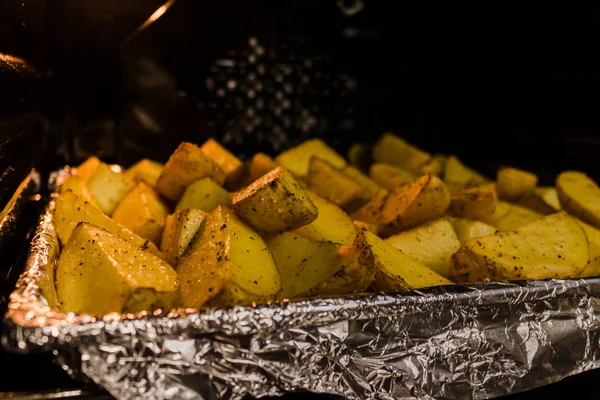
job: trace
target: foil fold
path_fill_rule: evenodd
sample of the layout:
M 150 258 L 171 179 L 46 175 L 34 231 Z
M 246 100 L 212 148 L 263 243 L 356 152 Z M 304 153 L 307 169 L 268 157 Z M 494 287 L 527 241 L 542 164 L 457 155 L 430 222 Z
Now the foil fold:
M 460 399 L 482 399 L 514 393 L 554 382 L 568 376 L 600 366 L 600 279 L 533 281 L 510 284 L 495 283 L 338 298 L 323 298 L 250 307 L 199 310 L 185 309 L 128 315 L 111 314 L 100 318 L 59 313 L 48 306 L 41 289 L 60 253 L 53 225 L 51 200 L 40 221 L 24 271 L 10 300 L 2 342 L 7 349 L 18 352 L 54 351 L 65 368 L 90 379 L 118 398 L 211 399 L 240 399 L 247 395 L 258 397 L 301 391 L 338 395 L 351 399 L 451 398 Z

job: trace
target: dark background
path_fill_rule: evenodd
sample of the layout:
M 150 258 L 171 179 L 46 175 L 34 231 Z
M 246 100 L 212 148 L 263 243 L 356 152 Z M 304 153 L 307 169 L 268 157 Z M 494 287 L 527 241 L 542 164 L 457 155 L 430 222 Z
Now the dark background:
M 76 163 L 93 153 L 126 164 L 145 156 L 165 160 L 180 140 L 202 141 L 213 135 L 242 155 L 256 151 L 275 152 L 309 136 L 322 136 L 343 152 L 354 141 L 370 143 L 384 130 L 393 130 L 428 151 L 453 153 L 492 177 L 498 165 L 509 164 L 537 172 L 543 184 L 551 184 L 558 171 L 576 168 L 600 179 L 600 112 L 600 54 L 596 48 L 600 30 L 600 7 L 518 6 L 426 6 L 385 1 L 366 0 L 360 12 L 341 12 L 340 4 L 351 10 L 357 5 L 352 1 L 221 1 L 217 2 L 179 1 L 139 35 L 129 36 L 163 2 L 153 0 L 103 1 L 54 0 L 0 1 L 0 52 L 24 58 L 36 70 L 0 62 L 0 144 L 13 137 L 14 147 L 0 153 L 0 167 L 18 166 L 1 180 L 0 207 L 18 180 L 33 164 L 45 172 L 66 163 Z M 28 391 L 78 386 L 44 356 L 27 357 L 2 355 L 0 390 Z M 266 104 L 262 111 L 241 86 L 242 77 L 256 71 L 248 60 L 249 38 L 256 38 L 270 56 L 263 61 L 268 73 L 258 79 L 267 89 L 259 96 Z M 2 249 L 3 293 L 7 295 L 18 272 L 32 211 L 8 247 Z M 561 399 L 576 388 L 590 391 L 599 373 L 589 372 L 528 394 Z M 312 69 L 302 69 L 309 80 L 304 84 L 300 75 L 282 78 L 292 86 L 291 109 L 278 116 L 277 92 L 283 87 L 273 79 L 284 65 L 297 72 L 307 58 L 312 61 Z M 205 83 L 212 77 L 220 88 L 231 78 L 238 82 L 237 89 L 221 97 Z M 299 128 L 302 107 L 308 107 L 314 123 L 307 128 Z M 248 108 L 264 121 L 246 132 Z M 236 67 L 215 67 L 215 60 L 235 59 Z

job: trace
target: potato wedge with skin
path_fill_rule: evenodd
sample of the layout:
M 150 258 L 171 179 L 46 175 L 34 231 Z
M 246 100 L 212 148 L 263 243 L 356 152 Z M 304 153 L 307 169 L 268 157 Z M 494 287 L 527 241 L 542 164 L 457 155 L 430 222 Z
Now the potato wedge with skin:
M 552 214 L 560 210 L 555 209 L 546 202 L 541 196 L 534 192 L 524 195 L 520 200 L 514 204 L 518 204 L 517 205 L 543 215 L 547 215 Z
M 201 225 L 201 224 L 208 214 L 202 210 L 194 209 L 182 209 L 166 217 L 160 248 L 167 262 L 175 268 L 178 264 Z
M 374 145 L 372 149 L 372 155 L 375 162 L 395 165 L 405 169 L 413 173 L 418 174 L 426 173 L 424 169 L 432 160 L 431 154 L 423 151 L 392 133 L 384 133 Z
M 265 238 L 265 242 L 279 269 L 281 276 L 281 292 L 277 295 L 280 299 L 296 297 L 306 293 L 332 276 L 342 268 L 338 251 L 338 245 L 331 243 L 315 241 L 304 237 L 294 232 L 284 232 Z
M 392 190 L 399 186 L 412 182 L 416 177 L 414 174 L 399 167 L 388 164 L 376 163 L 370 166 L 369 174 L 372 180 L 384 189 Z
M 85 183 L 92 176 L 93 176 L 97 169 L 102 163 L 100 159 L 95 156 L 91 156 L 85 161 L 81 164 L 75 168 L 74 174 L 83 179 Z
M 137 183 L 142 182 L 153 188 L 155 188 L 158 179 L 165 165 L 148 159 L 143 159 L 132 166 L 126 170 L 123 174 L 126 177 L 136 182 Z
M 361 169 L 365 170 L 370 163 L 370 153 L 365 145 L 359 143 L 355 143 L 350 146 L 347 152 L 346 156 L 348 161 L 350 165 L 356 167 L 357 169 Z
M 370 257 L 376 269 L 374 281 L 372 286 L 375 291 L 382 291 L 406 289 L 414 289 L 442 285 L 449 285 L 454 283 L 438 274 L 423 264 L 406 255 L 370 232 L 364 230 L 359 233 L 356 244 L 364 254 L 364 257 Z
M 251 226 L 255 229 L 264 232 L 276 232 L 294 229 L 310 223 L 316 219 L 318 214 L 317 209 L 296 179 L 285 169 L 278 167 L 268 173 L 234 195 L 232 202 L 234 210 Z
M 414 181 L 410 184 L 397 188 L 391 192 L 383 207 L 382 212 L 384 227 L 385 232 L 392 233 L 411 228 L 426 222 L 434 220 L 442 216 L 448 208 L 450 204 L 450 195 L 447 189 L 441 180 L 432 174 L 427 174 Z
M 547 216 L 512 231 L 502 232 L 472 240 L 462 244 L 460 249 L 452 256 L 451 272 L 453 279 L 460 283 L 532 279 L 568 278 L 579 276 L 589 261 L 589 247 L 585 231 L 574 219 L 564 212 Z
M 597 228 L 600 228 L 600 189 L 597 184 L 584 173 L 575 171 L 567 171 L 562 173 L 557 177 L 556 184 L 557 194 L 561 205 L 564 210 L 577 217 L 583 221 Z
M 234 304 L 250 301 L 265 301 L 275 296 L 281 290 L 281 279 L 277 265 L 262 238 L 239 218 L 233 211 L 220 204 L 205 218 L 198 231 L 179 263 L 177 271 L 181 284 L 181 300 L 184 307 L 198 308 L 218 295 Z M 224 307 L 232 304 L 219 304 Z M 226 291 L 225 295 L 220 293 Z
M 308 175 L 310 159 L 314 156 L 326 161 L 336 168 L 343 168 L 346 164 L 346 160 L 334 150 L 326 144 L 320 139 L 312 139 L 306 141 L 299 145 L 281 153 L 274 159 L 277 163 L 285 168 L 298 177 L 302 178 Z
M 537 185 L 538 179 L 536 175 L 529 172 L 514 168 L 504 167 L 498 170 L 496 181 L 496 186 L 499 198 L 507 200 L 516 200 L 527 194 L 534 192 Z
M 120 173 L 112 170 L 107 164 L 101 163 L 98 167 L 94 175 L 90 177 L 87 183 L 90 192 L 96 201 L 100 208 L 106 215 L 111 216 L 117 206 L 121 201 L 135 186 L 135 182 L 127 178 Z
M 579 276 L 583 278 L 591 277 L 595 277 L 600 276 L 600 231 L 592 226 L 572 216 L 584 230 L 588 239 L 589 251 L 589 262 Z
M 351 214 L 351 217 L 355 220 L 376 225 L 381 225 L 383 220 L 382 213 L 383 207 L 389 195 L 389 191 L 381 189 L 377 192 L 370 201 L 358 210 Z
M 305 192 L 318 211 L 318 215 L 317 219 L 308 224 L 294 230 L 294 232 L 311 240 L 348 245 L 353 243 L 356 237 L 357 231 L 351 218 L 342 210 L 334 204 L 310 191 Z
M 149 186 L 142 182 L 140 182 L 126 195 L 116 208 L 113 214 L 113 220 L 145 239 L 151 240 L 155 244 L 159 245 L 166 218 L 169 213 L 168 207 L 163 203 L 156 192 Z
M 365 229 L 376 235 L 380 234 L 379 233 L 379 226 L 376 224 L 369 223 L 355 220 L 354 224 L 358 231 Z
M 236 186 L 243 176 L 244 172 L 244 166 L 241 160 L 229 151 L 223 146 L 213 139 L 209 139 L 200 147 L 201 151 L 215 162 L 223 171 L 225 175 L 225 185 L 231 188 Z
M 67 177 L 60 187 L 60 192 L 63 193 L 69 190 L 87 201 L 92 205 L 98 208 L 100 208 L 94 197 L 92 195 L 87 185 L 83 179 L 77 175 L 72 175 Z
M 450 260 L 452 256 L 459 248 L 461 244 L 451 223 L 446 219 L 442 218 L 425 224 L 407 231 L 389 237 L 384 241 L 408 256 L 422 263 L 440 275 L 445 277 L 449 277 Z
M 480 221 L 451 217 L 453 218 L 448 218 L 452 225 L 460 242 L 463 243 L 473 239 L 479 237 L 495 234 L 498 228 Z
M 450 155 L 446 160 L 444 174 L 444 182 L 461 186 L 482 184 L 490 181 L 486 177 L 471 168 L 470 168 L 465 165 L 454 155 Z
M 176 210 L 189 208 L 198 209 L 206 212 L 210 212 L 219 204 L 227 206 L 231 206 L 231 199 L 232 195 L 226 190 L 220 186 L 210 178 L 206 177 L 199 180 L 189 185 L 186 189 L 176 206 Z
M 552 187 L 541 187 L 536 189 L 535 193 L 548 205 L 556 211 L 563 210 L 559 200 L 556 188 Z
M 63 246 L 67 243 L 75 227 L 81 222 L 88 223 L 99 227 L 122 238 L 141 250 L 147 250 L 161 258 L 162 255 L 154 243 L 135 234 L 106 215 L 100 210 L 84 199 L 78 196 L 71 191 L 67 190 L 56 198 L 55 205 L 53 212 L 53 221 L 58 238 Z
M 498 198 L 495 191 L 481 191 L 477 189 L 465 189 L 463 191 L 452 193 L 451 197 L 451 201 L 449 209 L 452 214 L 457 217 L 476 220 L 485 220 L 490 218 L 495 212 L 497 204 Z
M 526 208 L 513 204 L 502 201 L 498 201 L 495 213 L 481 222 L 484 222 L 494 226 L 501 231 L 512 230 L 541 218 L 543 215 Z
M 56 273 L 56 284 L 60 310 L 65 312 L 83 313 L 95 315 L 102 315 L 112 312 L 137 312 L 143 309 L 152 311 L 156 308 L 171 308 L 178 292 L 179 284 L 175 271 L 163 260 L 147 251 L 143 251 L 117 236 L 107 231 L 90 224 L 80 223 L 73 231 L 61 254 Z
M 205 177 L 211 177 L 219 186 L 224 183 L 226 175 L 222 169 L 213 159 L 209 157 L 197 146 L 191 143 L 186 142 L 182 142 L 169 159 L 165 165 L 162 172 L 157 181 L 157 190 L 165 197 L 173 201 L 178 201 L 188 185 L 196 181 Z
M 326 162 L 316 157 L 312 157 L 309 166 L 309 172 L 306 179 L 309 189 L 326 199 L 346 210 L 352 210 L 357 208 L 368 201 L 361 187 L 352 179 Z
M 362 198 L 369 200 L 378 192 L 381 188 L 376 182 L 371 179 L 361 171 L 353 166 L 347 165 L 341 169 L 344 174 L 355 182 L 361 187 L 362 191 Z
M 367 291 L 371 285 L 375 277 L 376 270 L 372 263 L 372 257 L 364 257 L 359 247 L 353 246 L 342 246 L 337 250 L 341 258 L 339 262 L 342 266 L 340 270 L 323 282 L 309 291 L 309 296 L 340 296 L 350 294 L 363 293 Z
M 271 157 L 263 153 L 256 153 L 252 159 L 250 167 L 250 179 L 253 181 L 258 179 L 267 173 L 279 166 Z

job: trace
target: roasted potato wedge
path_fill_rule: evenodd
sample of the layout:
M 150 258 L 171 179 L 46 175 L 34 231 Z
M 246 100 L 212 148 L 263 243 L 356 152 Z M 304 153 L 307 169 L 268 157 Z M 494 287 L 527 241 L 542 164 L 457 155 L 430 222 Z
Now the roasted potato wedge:
M 594 227 L 578 219 L 576 220 L 585 232 L 588 240 L 589 250 L 589 262 L 579 276 L 584 278 L 591 277 L 596 277 L 600 276 L 600 231 Z
M 475 238 L 490 235 L 496 233 L 497 228 L 491 225 L 479 221 L 460 218 L 455 218 L 453 217 L 449 219 L 455 231 L 458 238 L 461 243 L 471 240 Z
M 353 246 L 341 246 L 338 251 L 341 267 L 337 272 L 326 280 L 310 290 L 310 296 L 339 296 L 366 292 L 372 284 L 375 277 L 376 269 L 372 264 L 373 258 L 364 256 L 360 248 Z
M 451 223 L 447 219 L 443 218 L 425 224 L 407 231 L 391 236 L 384 241 L 411 258 L 420 262 L 442 276 L 449 277 L 450 260 L 452 256 L 459 248 L 461 244 Z
M 451 197 L 451 201 L 449 209 L 452 214 L 457 217 L 476 220 L 487 220 L 493 216 L 496 210 L 498 199 L 496 192 L 492 190 L 487 191 L 476 188 L 472 188 L 452 193 Z
M 352 179 L 326 162 L 316 157 L 312 157 L 309 164 L 309 172 L 306 179 L 309 189 L 326 199 L 346 210 L 353 210 L 358 208 L 369 200 L 365 195 L 366 193 L 362 190 L 361 186 Z
M 186 142 L 182 142 L 169 159 L 165 165 L 162 172 L 157 181 L 156 187 L 161 194 L 172 201 L 178 201 L 188 185 L 196 181 L 205 177 L 211 177 L 217 184 L 221 185 L 225 182 L 226 175 L 222 168 L 211 158 L 204 153 L 201 148 L 191 143 Z
M 365 145 L 359 143 L 355 143 L 351 145 L 346 154 L 349 164 L 359 169 L 366 169 L 370 163 L 370 159 L 371 157 L 370 152 Z
M 60 256 L 56 274 L 56 285 L 60 311 L 81 314 L 103 315 L 112 312 L 135 312 L 160 308 L 171 308 L 177 298 L 179 284 L 176 273 L 165 261 L 148 251 L 144 251 L 125 240 L 105 230 L 86 223 L 80 223 L 73 231 Z
M 88 223 L 99 227 L 122 238 L 141 250 L 147 250 L 156 255 L 162 256 L 159 250 L 152 242 L 133 233 L 126 228 L 107 216 L 87 201 L 69 190 L 57 196 L 53 213 L 53 221 L 58 238 L 63 246 L 67 243 L 73 230 L 81 222 Z
M 181 284 L 181 302 L 184 307 L 198 308 L 218 295 L 222 301 L 227 301 L 227 304 L 217 304 L 222 307 L 254 301 L 266 301 L 274 297 L 281 290 L 281 279 L 278 267 L 262 238 L 239 218 L 233 211 L 220 204 L 206 216 L 197 233 L 179 263 L 177 271 Z
M 403 139 L 391 133 L 384 133 L 374 145 L 372 151 L 373 160 L 378 163 L 382 163 L 396 165 L 418 175 L 429 172 L 438 174 L 440 171 L 425 171 L 425 168 L 430 165 L 433 159 L 430 153 L 425 152 L 410 144 Z
M 199 229 L 202 223 L 208 214 L 202 210 L 194 209 L 182 209 L 166 217 L 160 248 L 167 262 L 176 269 L 184 253 L 187 249 L 193 238 Z
M 358 231 L 365 229 L 376 235 L 380 234 L 379 233 L 379 226 L 376 224 L 369 223 L 355 220 L 354 224 Z
M 366 263 L 373 263 L 376 269 L 374 281 L 372 286 L 374 290 L 381 291 L 407 289 L 415 289 L 433 286 L 453 284 L 451 281 L 438 274 L 423 264 L 406 255 L 370 232 L 363 230 L 359 234 L 357 240 L 357 245 L 364 253 L 364 257 L 369 257 L 372 259 Z
M 280 271 L 282 291 L 277 296 L 282 299 L 297 297 L 306 293 L 338 272 L 342 267 L 338 253 L 338 245 L 331 243 L 315 241 L 304 237 L 294 232 L 284 232 L 265 238 L 265 242 L 274 259 Z
M 427 174 L 407 185 L 399 187 L 392 191 L 385 202 L 382 211 L 383 222 L 384 224 L 383 228 L 385 232 L 394 233 L 411 228 L 426 222 L 434 220 L 442 216 L 446 211 L 450 204 L 450 195 L 447 189 L 441 180 L 432 174 Z
M 242 161 L 220 144 L 213 139 L 208 139 L 200 148 L 200 150 L 217 164 L 225 174 L 224 183 L 228 188 L 236 188 L 236 187 L 243 177 L 245 171 Z
M 444 174 L 444 182 L 448 182 L 451 185 L 466 186 L 482 184 L 489 181 L 486 177 L 471 168 L 470 168 L 465 165 L 454 155 L 450 155 L 446 160 Z
M 376 163 L 371 165 L 369 172 L 371 179 L 384 189 L 392 190 L 399 186 L 412 182 L 416 178 L 415 174 L 396 166 L 390 164 Z
M 238 192 L 234 195 L 232 203 L 235 210 L 247 223 L 255 229 L 264 232 L 276 232 L 293 229 L 308 224 L 317 219 L 318 213 L 317 209 L 296 179 L 285 169 L 278 167 L 263 176 L 247 187 Z
M 141 181 L 124 197 L 115 210 L 113 214 L 113 220 L 145 239 L 151 240 L 155 244 L 159 245 L 166 218 L 169 213 L 168 207 L 162 202 L 158 195 L 151 187 Z
M 514 168 L 506 167 L 498 169 L 496 180 L 496 187 L 499 198 L 506 200 L 513 201 L 535 191 L 537 185 L 538 179 L 536 175 L 529 172 Z
M 310 161 L 313 156 L 326 161 L 336 168 L 343 168 L 346 164 L 345 159 L 334 150 L 327 145 L 320 139 L 313 139 L 305 141 L 301 144 L 286 151 L 277 156 L 275 160 L 278 164 L 284 167 L 298 177 L 302 178 L 308 175 Z
M 114 171 L 107 164 L 101 163 L 97 168 L 95 173 L 91 176 L 87 182 L 88 189 L 96 201 L 100 208 L 106 215 L 111 216 L 119 203 L 135 186 L 135 182 L 127 178 L 123 174 Z
M 310 191 L 306 191 L 308 196 L 318 211 L 318 215 L 317 219 L 308 224 L 294 230 L 294 232 L 311 240 L 348 245 L 352 245 L 356 237 L 357 231 L 351 218 L 342 210 L 334 204 Z
M 100 209 L 100 207 L 91 193 L 85 182 L 82 178 L 77 175 L 71 175 L 66 178 L 60 187 L 60 192 L 63 193 L 69 190 L 75 194 L 89 202 L 92 205 Z
M 522 207 L 526 208 L 543 215 L 548 215 L 561 210 L 555 188 L 548 188 L 546 189 L 536 189 L 535 191 L 523 196 L 516 204 Z
M 75 168 L 74 174 L 86 182 L 90 177 L 94 175 L 97 169 L 102 163 L 100 159 L 95 156 L 91 156 L 85 161 L 81 164 Z
M 371 199 L 381 188 L 376 182 L 371 179 L 360 170 L 351 165 L 347 165 L 340 170 L 346 175 L 346 176 L 350 178 L 360 186 L 362 190 L 362 198 L 366 199 L 367 201 Z
M 503 201 L 498 201 L 495 213 L 491 216 L 482 221 L 494 226 L 500 231 L 512 230 L 541 218 L 543 215 L 531 210 L 515 204 L 511 204 Z
M 125 177 L 137 183 L 142 182 L 153 188 L 156 188 L 157 181 L 165 165 L 148 159 L 143 159 L 132 166 L 126 170 L 123 174 Z
M 389 191 L 382 189 L 377 192 L 370 201 L 358 210 L 351 214 L 351 217 L 355 220 L 376 225 L 381 225 L 383 220 L 382 211 L 385 203 L 389 196 Z
M 219 185 L 210 178 L 206 177 L 199 180 L 189 185 L 186 189 L 176 206 L 176 210 L 189 208 L 198 209 L 206 212 L 210 212 L 218 205 L 230 206 L 232 195 L 226 190 Z
M 274 169 L 278 167 L 278 164 L 269 156 L 263 153 L 256 153 L 252 159 L 250 167 L 250 177 L 251 181 L 255 181 L 267 173 Z
M 459 250 L 452 256 L 451 275 L 455 281 L 461 283 L 532 279 L 567 278 L 579 275 L 588 263 L 589 257 L 589 246 L 585 232 L 578 222 L 563 211 L 542 218 L 512 231 L 502 232 L 474 239 L 462 244 Z
M 556 181 L 556 188 L 558 197 L 564 210 L 577 217 L 583 221 L 597 228 L 600 228 L 600 189 L 597 184 L 584 173 L 575 171 L 567 171 L 560 174 Z

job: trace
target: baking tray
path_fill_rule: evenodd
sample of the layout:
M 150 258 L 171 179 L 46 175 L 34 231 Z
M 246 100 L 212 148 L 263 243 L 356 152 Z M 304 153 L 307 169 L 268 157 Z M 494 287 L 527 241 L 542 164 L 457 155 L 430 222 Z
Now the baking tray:
M 255 397 L 270 396 L 302 390 L 343 396 L 350 399 L 433 398 L 489 398 L 518 392 L 554 382 L 567 376 L 598 367 L 599 336 L 600 279 L 532 281 L 467 285 L 340 298 L 324 298 L 277 304 L 204 310 L 184 309 L 125 315 L 112 314 L 101 317 L 58 313 L 47 306 L 39 286 L 50 277 L 59 253 L 59 247 L 52 220 L 53 202 L 51 198 L 38 224 L 24 271 L 10 299 L 2 342 L 8 350 L 23 353 L 52 350 L 64 368 L 77 377 L 91 380 L 118 398 L 201 398 L 238 399 L 248 394 Z M 70 173 L 67 168 L 54 175 L 59 177 Z

